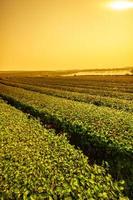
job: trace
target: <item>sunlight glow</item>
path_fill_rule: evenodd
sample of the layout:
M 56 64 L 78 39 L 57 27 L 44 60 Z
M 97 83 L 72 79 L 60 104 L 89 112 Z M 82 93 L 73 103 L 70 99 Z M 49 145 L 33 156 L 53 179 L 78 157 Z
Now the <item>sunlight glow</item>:
M 109 5 L 108 5 L 111 9 L 116 10 L 124 10 L 128 9 L 133 8 L 133 2 L 129 1 L 117 1 L 109 3 Z
M 113 68 L 129 66 L 133 66 L 133 13 L 132 4 L 133 0 L 56 0 L 0 0 L 0 71 L 12 70 L 16 71 L 20 70 L 25 71 L 32 70 L 42 71 L 59 70 L 88 69 Z

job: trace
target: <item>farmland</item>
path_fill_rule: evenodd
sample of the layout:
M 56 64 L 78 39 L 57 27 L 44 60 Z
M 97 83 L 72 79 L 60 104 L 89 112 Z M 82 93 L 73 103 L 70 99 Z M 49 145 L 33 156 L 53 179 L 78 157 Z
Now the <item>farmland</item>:
M 133 80 L 132 76 L 101 76 L 49 77 L 2 77 L 0 81 L 0 96 L 3 100 L 0 101 L 1 133 L 1 138 L 2 147 L 1 154 L 2 161 L 1 169 L 4 169 L 1 186 L 3 198 L 23 198 L 23 194 L 28 199 L 95 199 L 129 199 L 121 195 L 128 196 L 131 200 L 133 196 L 132 190 L 133 186 L 133 93 Z M 124 189 L 118 181 L 125 182 Z M 35 182 L 32 181 L 32 176 L 35 177 Z

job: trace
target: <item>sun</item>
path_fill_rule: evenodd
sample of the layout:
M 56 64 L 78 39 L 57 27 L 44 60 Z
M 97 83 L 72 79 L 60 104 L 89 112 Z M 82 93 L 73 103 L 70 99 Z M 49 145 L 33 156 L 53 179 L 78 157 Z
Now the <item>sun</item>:
M 126 1 L 122 0 L 124 1 L 114 1 L 109 3 L 108 5 L 111 9 L 116 10 L 124 10 L 128 9 L 133 8 L 133 0 L 132 2 L 130 1 Z

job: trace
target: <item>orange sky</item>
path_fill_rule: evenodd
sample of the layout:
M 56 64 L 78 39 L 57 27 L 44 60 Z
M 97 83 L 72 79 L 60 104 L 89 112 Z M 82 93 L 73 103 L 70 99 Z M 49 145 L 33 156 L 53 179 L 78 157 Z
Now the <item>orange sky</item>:
M 104 4 L 111 1 L 88 0 L 0 0 L 0 70 L 48 70 L 77 69 L 113 67 L 133 66 L 133 8 L 128 10 L 112 10 L 104 6 Z

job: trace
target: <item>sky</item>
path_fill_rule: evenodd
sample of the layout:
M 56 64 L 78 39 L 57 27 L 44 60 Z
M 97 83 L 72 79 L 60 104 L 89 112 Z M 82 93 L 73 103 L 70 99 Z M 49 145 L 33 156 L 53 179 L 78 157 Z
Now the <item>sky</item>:
M 133 66 L 133 8 L 125 9 L 116 9 L 110 6 L 106 6 L 113 2 L 117 2 L 119 1 L 99 0 L 0 0 L 0 71 L 5 70 L 58 70 L 81 69 L 104 68 L 112 68 L 129 66 Z

